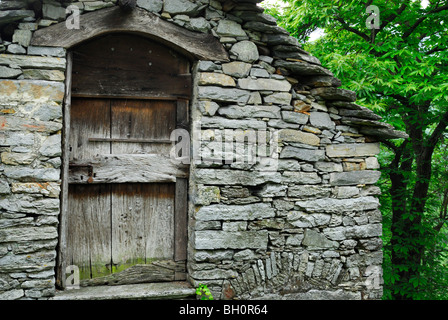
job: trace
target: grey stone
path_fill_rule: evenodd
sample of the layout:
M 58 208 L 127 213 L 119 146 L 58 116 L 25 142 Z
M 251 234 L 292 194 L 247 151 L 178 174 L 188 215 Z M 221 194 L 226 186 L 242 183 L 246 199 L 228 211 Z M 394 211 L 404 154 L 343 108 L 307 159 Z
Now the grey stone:
M 42 155 L 50 157 L 62 156 L 61 137 L 61 135 L 60 134 L 56 134 L 48 137 L 43 143 L 39 151 Z
M 259 55 L 258 50 L 256 45 L 253 42 L 245 40 L 246 41 L 241 41 L 234 44 L 230 50 L 230 54 L 232 54 L 236 56 L 237 60 L 244 61 L 242 62 L 252 63 L 259 59 Z
M 369 225 L 355 226 L 344 226 L 332 228 L 324 228 L 323 233 L 330 239 L 335 240 L 339 240 L 365 238 L 377 237 L 381 236 L 382 232 L 382 228 L 381 224 L 367 224 Z
M 328 129 L 330 130 L 335 129 L 335 124 L 331 119 L 328 113 L 320 112 L 311 112 L 310 115 L 310 121 L 311 125 L 320 129 Z
M 288 171 L 284 171 L 283 176 L 282 174 L 283 180 L 283 181 L 287 183 L 304 184 L 318 184 L 322 182 L 322 179 L 314 172 L 302 172 Z
M 21 76 L 22 72 L 21 69 L 16 69 L 3 66 L 0 66 L 0 78 L 6 79 L 17 78 L 20 74 Z
M 197 231 L 195 234 L 194 245 L 196 249 L 200 250 L 205 249 L 205 250 L 224 249 L 266 249 L 268 241 L 268 232 L 265 230 L 260 230 L 256 231 L 244 231 L 236 232 L 214 231 Z
M 211 184 L 218 185 L 241 185 L 254 186 L 263 184 L 268 182 L 279 183 L 283 180 L 279 172 L 252 172 L 239 170 L 225 169 L 197 169 L 195 172 L 195 176 L 197 183 Z
M 356 101 L 356 93 L 352 91 L 343 89 L 340 89 L 332 87 L 319 87 L 321 88 L 316 88 L 311 90 L 311 94 L 314 95 L 319 96 L 324 99 L 329 100 L 340 100 L 345 101 L 352 102 Z
M 93 2 L 87 1 L 89 2 L 83 2 L 84 4 L 84 10 L 87 11 L 93 11 L 105 8 L 114 6 L 114 3 L 110 2 L 96 1 L 91 1 Z
M 256 191 L 255 194 L 262 197 L 273 197 L 286 196 L 286 191 L 287 193 L 288 186 L 279 184 L 272 184 L 268 183 L 268 184 L 263 185 L 261 189 Z
M 48 57 L 30 56 L 18 55 L 2 54 L 0 57 L 0 65 L 6 65 L 17 66 L 23 68 L 35 68 L 50 69 L 65 70 L 66 64 L 66 60 L 62 58 Z
M 222 227 L 222 231 L 243 231 L 247 230 L 247 222 L 245 221 L 234 221 L 230 222 L 226 221 L 227 222 L 223 222 Z
M 32 69 L 23 69 L 23 75 L 24 79 L 46 80 L 53 81 L 64 81 L 65 79 L 65 73 L 60 70 L 52 70 Z
M 30 55 L 43 56 L 64 57 L 65 57 L 66 51 L 64 48 L 58 47 L 45 47 L 29 46 L 28 49 L 28 54 Z
M 13 42 L 25 47 L 27 47 L 30 43 L 32 35 L 32 31 L 28 30 L 24 30 L 16 29 L 14 32 L 12 39 Z
M 234 260 L 237 261 L 253 260 L 256 258 L 256 254 L 252 251 L 254 250 L 246 249 L 235 253 L 233 257 Z
M 58 236 L 56 227 L 40 227 L 25 227 L 9 228 L 5 230 L 0 229 L 0 242 L 21 242 L 43 240 L 54 239 Z
M 287 146 L 285 147 L 284 147 L 280 154 L 280 158 L 290 158 L 307 161 L 311 162 L 315 162 L 324 160 L 325 158 L 325 151 L 323 150 L 316 150 L 304 149 L 291 146 Z
M 217 27 L 216 32 L 219 36 L 240 37 L 244 37 L 246 36 L 246 32 L 242 29 L 241 25 L 235 21 L 229 20 L 220 20 Z
M 210 29 L 210 25 L 208 21 L 205 18 L 201 17 L 197 17 L 199 18 L 194 18 L 190 19 L 190 27 L 193 31 L 206 32 Z
M 197 2 L 196 3 L 188 0 L 165 0 L 164 2 L 163 11 L 170 14 L 170 15 L 183 14 L 187 15 L 191 17 L 196 16 L 203 7 L 203 6 L 199 1 Z
M 287 217 L 287 221 L 293 225 L 300 228 L 309 228 L 321 226 L 326 225 L 331 221 L 331 215 L 327 214 L 318 214 L 320 213 L 310 214 L 298 211 L 294 211 L 289 213 Z
M 364 170 L 360 171 L 340 172 L 330 173 L 330 185 L 348 185 L 369 184 L 375 184 L 379 179 L 381 175 L 381 172 L 372 170 Z
M 233 62 L 222 64 L 222 69 L 224 73 L 234 77 L 240 78 L 247 77 L 251 69 L 251 64 L 243 62 L 237 61 L 233 61 Z
M 305 124 L 308 122 L 309 116 L 305 114 L 292 111 L 282 111 L 282 117 L 284 121 L 297 124 Z
M 374 156 L 380 153 L 380 143 L 354 143 L 352 144 L 342 144 L 328 145 L 326 148 L 326 152 L 328 157 L 355 157 Z
M 284 92 L 279 92 L 266 96 L 263 98 L 265 103 L 279 104 L 282 105 L 289 105 L 291 102 L 292 96 L 290 93 Z
M 24 295 L 24 290 L 22 289 L 14 289 L 12 290 L 11 290 L 0 293 L 0 300 L 16 300 L 22 298 Z
M 376 210 L 379 206 L 379 201 L 377 198 L 370 196 L 362 197 L 350 199 L 339 199 L 327 198 L 311 200 L 297 201 L 295 203 L 297 206 L 309 212 L 320 212 L 335 213 L 352 212 L 370 210 Z
M 43 17 L 47 19 L 54 20 L 61 20 L 65 19 L 66 15 L 65 8 L 64 8 L 60 6 L 56 6 L 52 4 L 45 3 L 42 5 L 42 9 Z
M 236 271 L 232 270 L 228 270 L 217 268 L 213 268 L 215 269 L 207 270 L 192 271 L 188 273 L 192 278 L 197 279 L 215 280 L 220 279 L 224 279 L 235 278 L 238 274 Z
M 162 10 L 163 6 L 163 1 L 161 0 L 137 0 L 136 5 L 150 12 L 158 13 Z
M 343 168 L 342 164 L 333 162 L 316 162 L 314 165 L 317 170 L 325 172 L 342 172 L 343 170 Z
M 284 129 L 288 128 L 293 129 L 299 129 L 301 125 L 297 124 L 289 123 L 282 120 L 276 119 L 270 119 L 267 126 L 280 129 Z
M 337 193 L 337 198 L 350 198 L 356 196 L 358 196 L 360 193 L 359 189 L 356 187 L 346 186 L 348 187 L 337 187 L 336 191 Z
M 220 190 L 218 187 L 214 186 L 198 186 L 195 198 L 194 199 L 194 203 L 198 205 L 208 205 L 212 203 L 216 203 L 220 201 Z
M 5 168 L 4 173 L 6 177 L 22 181 L 26 180 L 45 181 L 58 181 L 60 177 L 60 170 L 48 168 L 36 169 L 25 167 L 19 167 L 13 166 L 15 167 L 9 167 Z
M 318 146 L 320 144 L 320 140 L 316 135 L 298 130 L 290 129 L 281 129 L 278 133 L 278 138 L 280 142 L 297 142 L 306 144 L 314 146 Z
M 216 70 L 220 70 L 221 68 L 221 66 L 212 62 L 213 61 L 199 61 L 198 66 L 198 70 L 204 72 L 212 72 Z
M 233 251 L 234 250 L 217 250 L 215 251 L 196 251 L 194 254 L 194 260 L 198 262 L 215 262 L 223 260 L 230 260 L 234 256 Z
M 19 44 L 14 43 L 9 45 L 6 51 L 7 53 L 18 54 L 24 54 L 26 53 L 26 49 L 23 46 Z
M 290 71 L 294 74 L 302 76 L 317 75 L 325 75 L 334 76 L 329 70 L 324 68 L 321 66 L 313 64 L 307 62 L 293 61 L 287 61 L 278 59 L 272 64 L 276 67 L 281 67 L 286 69 Z
M 312 185 L 293 185 L 295 186 L 290 186 L 288 190 L 288 195 L 289 197 L 310 198 L 310 197 L 315 198 L 323 198 L 328 197 L 331 193 L 331 188 L 327 187 Z
M 339 248 L 339 243 L 335 241 L 329 240 L 325 235 L 314 230 L 308 229 L 306 230 L 305 231 L 304 238 L 302 242 L 303 245 L 307 247 L 308 250 L 335 249 Z
M 244 104 L 248 102 L 248 101 L 251 96 L 249 92 L 245 90 L 243 90 L 232 88 L 225 88 L 214 86 L 200 86 L 198 89 L 198 97 L 208 99 L 219 101 L 228 102 L 235 102 Z
M 7 194 L 11 193 L 10 187 L 8 182 L 4 180 L 0 180 L 0 194 Z
M 30 10 L 9 10 L 5 11 L 0 11 L 0 24 L 5 24 L 24 19 L 22 18 L 34 17 L 35 15 L 34 11 Z M 3 1 L 1 2 L 5 2 L 7 1 Z
M 261 22 L 257 21 L 250 21 L 244 24 L 244 28 L 247 29 L 264 33 L 273 33 L 280 34 L 289 35 L 288 31 L 280 27 L 274 25 Z
M 261 22 L 272 25 L 276 25 L 276 20 L 273 16 L 263 13 L 255 12 L 252 10 L 250 11 L 246 10 L 243 10 L 239 11 L 232 11 L 232 14 L 240 18 L 244 21 L 254 21 Z
M 244 118 L 281 118 L 280 112 L 280 108 L 275 106 L 252 106 L 248 105 L 244 106 L 236 106 L 232 106 L 222 107 L 218 109 L 218 113 L 223 116 L 233 119 Z
M 264 121 L 260 121 L 253 119 L 240 120 L 232 119 L 228 119 L 220 117 L 202 117 L 201 126 L 205 128 L 223 128 L 240 129 L 244 130 L 245 129 L 266 129 L 266 124 Z
M 262 78 L 256 79 L 248 78 L 238 79 L 238 84 L 240 88 L 248 90 L 256 90 L 261 91 L 265 90 L 274 91 L 279 91 L 288 92 L 291 88 L 291 84 L 286 80 L 266 79 Z
M 219 108 L 219 105 L 216 103 L 212 101 L 198 101 L 198 108 L 204 116 L 205 115 L 214 116 L 216 112 Z
M 275 216 L 275 212 L 273 208 L 269 204 L 263 203 L 254 203 L 256 204 L 244 205 L 214 205 L 204 206 L 200 208 L 196 215 L 196 219 L 205 221 L 210 220 L 251 220 L 267 218 L 271 218 Z
M 250 76 L 252 77 L 261 78 L 269 78 L 270 76 L 270 74 L 265 69 L 259 68 L 252 68 L 250 72 Z
M 266 42 L 269 45 L 273 46 L 278 45 L 288 45 L 300 47 L 297 39 L 287 34 L 272 34 L 264 33 L 262 37 L 262 42 Z

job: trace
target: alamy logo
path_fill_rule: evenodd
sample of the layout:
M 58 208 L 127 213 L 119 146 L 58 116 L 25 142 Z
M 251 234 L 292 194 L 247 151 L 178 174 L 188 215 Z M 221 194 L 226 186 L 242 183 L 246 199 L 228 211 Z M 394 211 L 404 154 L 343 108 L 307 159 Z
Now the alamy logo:
M 65 24 L 67 29 L 71 30 L 74 29 L 80 29 L 80 9 L 75 5 L 71 5 L 66 8 L 66 14 L 70 14 L 67 18 Z
M 75 265 L 71 265 L 67 266 L 65 271 L 67 276 L 68 273 L 69 275 L 66 279 L 66 289 L 79 289 L 80 287 L 80 279 L 79 268 Z
M 377 5 L 369 5 L 366 9 L 366 13 L 370 13 L 370 16 L 367 18 L 366 23 L 366 27 L 369 29 L 380 29 L 380 11 Z
M 383 282 L 384 282 L 382 276 L 382 268 L 379 266 L 373 265 L 366 267 L 365 276 L 368 278 L 365 280 L 365 284 L 367 288 L 368 289 L 370 290 L 375 289 L 381 289 Z

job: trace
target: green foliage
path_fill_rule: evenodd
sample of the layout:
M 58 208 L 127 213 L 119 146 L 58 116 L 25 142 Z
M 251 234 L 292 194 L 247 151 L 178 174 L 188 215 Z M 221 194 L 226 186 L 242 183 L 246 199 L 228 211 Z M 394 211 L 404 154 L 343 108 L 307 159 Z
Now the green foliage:
M 408 134 L 409 138 L 384 142 L 379 159 L 383 174 L 379 185 L 383 193 L 380 198 L 383 224 L 385 299 L 448 299 L 447 243 L 448 167 L 447 143 L 448 105 L 448 0 L 429 0 L 427 7 L 423 6 L 423 1 L 389 0 L 370 1 L 366 4 L 360 1 L 326 0 L 285 0 L 273 5 L 264 5 L 267 12 L 277 18 L 278 23 L 296 37 L 305 49 L 315 56 L 342 81 L 343 88 L 357 92 L 357 103 L 373 110 L 383 117 L 383 121 Z M 379 9 L 380 29 L 371 29 L 365 24 L 369 16 L 365 9 L 368 4 L 376 5 Z M 312 42 L 308 41 L 311 33 L 318 29 L 323 30 L 324 36 Z
M 200 297 L 200 300 L 213 300 L 213 297 L 210 291 L 207 286 L 208 285 L 200 284 L 199 284 L 197 289 L 196 290 L 196 295 Z

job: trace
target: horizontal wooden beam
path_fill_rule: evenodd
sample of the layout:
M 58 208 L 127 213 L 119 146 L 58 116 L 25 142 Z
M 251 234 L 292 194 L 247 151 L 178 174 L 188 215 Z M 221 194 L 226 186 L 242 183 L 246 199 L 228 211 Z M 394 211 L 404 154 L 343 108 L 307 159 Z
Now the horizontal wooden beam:
M 34 32 L 30 45 L 37 46 L 62 47 L 69 49 L 87 40 L 103 35 L 111 33 L 132 33 L 153 39 L 181 53 L 192 60 L 196 59 L 207 60 L 229 61 L 228 54 L 222 45 L 213 35 L 190 31 L 160 18 L 156 15 L 140 8 L 137 8 L 125 14 L 118 6 L 82 14 L 80 17 L 80 29 L 67 29 L 65 21 Z
M 100 155 L 95 157 L 89 161 L 71 161 L 69 165 L 69 183 L 76 184 L 119 183 L 146 183 L 169 182 L 176 182 L 176 178 L 187 178 L 189 173 L 189 166 L 180 164 L 170 159 L 169 156 L 164 156 L 156 154 L 121 154 L 119 155 Z

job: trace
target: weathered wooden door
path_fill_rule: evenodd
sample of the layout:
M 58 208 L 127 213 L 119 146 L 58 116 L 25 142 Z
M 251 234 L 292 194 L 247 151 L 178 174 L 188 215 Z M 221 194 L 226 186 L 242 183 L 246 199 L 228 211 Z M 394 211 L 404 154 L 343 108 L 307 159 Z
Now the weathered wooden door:
M 180 127 L 184 128 L 188 122 L 188 100 L 184 93 L 189 86 L 189 82 L 181 89 L 181 83 L 188 71 L 186 61 L 181 60 L 167 48 L 145 39 L 133 36 L 114 35 L 88 44 L 75 51 L 83 62 L 76 67 L 76 58 L 73 59 L 73 96 L 70 108 L 70 131 L 67 142 L 69 154 L 67 212 L 65 219 L 65 248 L 63 265 L 75 265 L 80 269 L 81 285 L 111 285 L 131 283 L 180 280 L 185 279 L 187 211 L 187 186 L 188 168 L 170 158 L 170 151 L 174 144 L 170 139 L 173 130 Z M 160 64 L 168 65 L 164 71 L 159 64 L 156 72 L 169 71 L 168 75 L 161 72 L 159 80 L 151 67 L 155 61 Z M 171 77 L 178 84 L 172 87 L 167 80 Z M 91 66 L 90 73 L 83 68 Z

